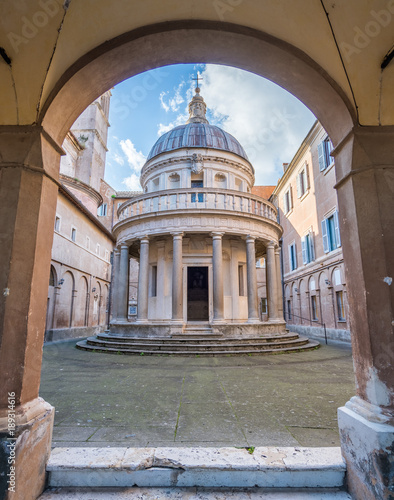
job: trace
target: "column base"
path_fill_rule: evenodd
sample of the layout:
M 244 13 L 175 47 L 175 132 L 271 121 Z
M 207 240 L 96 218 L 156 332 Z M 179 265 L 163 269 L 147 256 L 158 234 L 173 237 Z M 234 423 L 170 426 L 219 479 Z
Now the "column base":
M 354 397 L 345 406 L 338 409 L 338 420 L 341 442 L 342 453 L 347 464 L 347 474 L 348 488 L 353 497 L 365 500 L 388 499 L 394 498 L 394 463 L 393 459 L 394 449 L 394 426 L 385 422 L 386 418 L 379 407 L 367 404 L 360 398 Z
M 247 321 L 248 324 L 256 324 L 261 322 L 259 318 L 249 318 Z
M 2 411 L 0 417 L 0 498 L 20 498 L 26 500 L 35 500 L 44 490 L 46 478 L 46 466 L 51 450 L 52 433 L 54 417 L 54 408 L 40 397 L 30 402 L 15 408 L 15 429 L 14 436 L 9 436 L 7 421 L 7 409 Z

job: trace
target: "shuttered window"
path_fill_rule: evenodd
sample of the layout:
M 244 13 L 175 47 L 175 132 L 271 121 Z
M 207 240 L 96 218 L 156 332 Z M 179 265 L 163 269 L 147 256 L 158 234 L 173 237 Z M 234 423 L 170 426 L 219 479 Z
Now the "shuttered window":
M 323 219 L 322 223 L 322 227 L 323 247 L 325 254 L 341 246 L 341 243 L 339 225 L 338 213 L 336 210 L 329 218 Z

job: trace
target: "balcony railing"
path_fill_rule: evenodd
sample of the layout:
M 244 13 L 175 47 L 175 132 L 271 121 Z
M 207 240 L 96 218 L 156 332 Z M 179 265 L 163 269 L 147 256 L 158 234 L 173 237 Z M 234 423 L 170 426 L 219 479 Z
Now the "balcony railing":
M 137 216 L 152 213 L 176 210 L 213 210 L 239 212 L 264 217 L 277 222 L 277 212 L 274 206 L 269 202 L 251 194 L 243 192 L 230 190 L 207 188 L 189 188 L 187 189 L 177 189 L 147 193 L 131 199 L 120 206 L 118 210 L 119 221 Z

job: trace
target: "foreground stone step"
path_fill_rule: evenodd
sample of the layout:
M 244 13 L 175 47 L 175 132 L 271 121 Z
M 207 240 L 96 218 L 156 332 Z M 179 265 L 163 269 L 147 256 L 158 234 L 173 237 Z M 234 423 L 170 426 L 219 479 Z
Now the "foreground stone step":
M 176 346 L 178 348 L 172 350 L 167 346 L 163 346 L 159 349 L 153 347 L 147 346 L 143 349 L 122 344 L 119 344 L 115 347 L 109 343 L 106 345 L 100 345 L 100 342 L 96 344 L 92 341 L 88 344 L 86 340 L 77 342 L 76 346 L 78 349 L 95 352 L 118 354 L 141 355 L 167 355 L 190 356 L 209 356 L 226 355 L 230 356 L 241 355 L 254 355 L 271 354 L 288 353 L 319 348 L 321 346 L 318 342 L 309 340 L 296 342 L 292 347 L 281 346 L 280 344 L 275 344 L 270 347 L 265 345 L 251 349 L 247 345 L 236 348 L 229 346 L 223 349 L 221 345 L 220 348 L 200 349 L 189 346 L 188 348 Z
M 49 487 L 72 487 L 82 488 L 87 487 L 114 488 L 135 486 L 140 488 L 149 487 L 169 487 L 176 488 L 199 487 L 215 488 L 219 487 L 242 488 L 250 487 L 269 488 L 344 488 L 346 467 L 341 455 L 340 448 L 301 448 L 259 447 L 247 449 L 233 448 L 53 448 L 47 467 Z
M 133 500 L 180 500 L 184 499 L 203 500 L 239 500 L 243 499 L 258 500 L 351 500 L 351 496 L 347 493 L 336 488 L 316 489 L 282 489 L 275 491 L 265 488 L 160 488 L 143 488 L 136 487 L 132 488 L 107 488 L 103 489 L 93 488 L 50 488 L 37 500 Z

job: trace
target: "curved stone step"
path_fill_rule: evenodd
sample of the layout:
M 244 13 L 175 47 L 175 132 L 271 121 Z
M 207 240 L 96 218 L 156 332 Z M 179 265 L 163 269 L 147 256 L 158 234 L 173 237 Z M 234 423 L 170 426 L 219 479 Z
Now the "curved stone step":
M 119 343 L 111 341 L 107 341 L 99 340 L 94 337 L 90 337 L 85 341 L 89 345 L 100 347 L 108 347 L 122 350 L 126 348 L 136 349 L 141 351 L 145 351 L 149 350 L 153 351 L 172 350 L 170 351 L 181 350 L 191 351 L 191 350 L 204 352 L 214 350 L 218 351 L 231 349 L 232 350 L 243 350 L 241 349 L 255 350 L 260 349 L 265 350 L 278 348 L 284 348 L 305 345 L 309 340 L 303 336 L 294 340 L 281 342 L 282 343 L 265 343 L 261 342 L 249 343 L 246 344 L 241 341 L 236 343 L 228 344 L 225 342 L 205 344 L 207 343 L 195 344 L 184 343 L 182 344 L 170 341 L 166 342 L 151 343 L 147 343 L 142 340 Z
M 168 346 L 164 349 L 157 350 L 153 349 L 142 349 L 123 345 L 115 347 L 109 344 L 103 345 L 88 344 L 86 340 L 78 342 L 76 347 L 83 350 L 95 352 L 118 354 L 141 355 L 167 355 L 190 356 L 241 355 L 256 355 L 286 353 L 308 350 L 317 348 L 321 345 L 319 343 L 305 338 L 301 338 L 301 343 L 295 344 L 290 347 L 284 346 L 277 344 L 268 348 L 267 346 L 251 349 L 246 346 L 242 346 L 243 348 L 234 349 L 229 346 L 224 350 L 203 350 L 191 349 L 169 349 Z
M 156 344 L 160 343 L 177 342 L 190 345 L 203 343 L 207 344 L 212 343 L 224 343 L 228 345 L 236 344 L 242 341 L 243 344 L 259 342 L 264 343 L 280 343 L 284 341 L 290 341 L 300 338 L 299 334 L 295 333 L 280 334 L 274 335 L 254 337 L 226 337 L 214 335 L 207 337 L 189 336 L 189 334 L 185 335 L 178 335 L 170 337 L 133 337 L 119 336 L 115 334 L 110 334 L 102 333 L 93 338 L 105 341 L 113 341 L 119 343 L 128 343 L 135 340 L 140 342 Z

